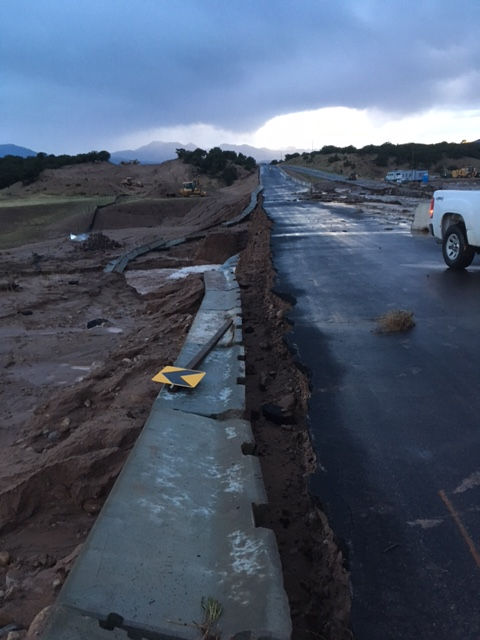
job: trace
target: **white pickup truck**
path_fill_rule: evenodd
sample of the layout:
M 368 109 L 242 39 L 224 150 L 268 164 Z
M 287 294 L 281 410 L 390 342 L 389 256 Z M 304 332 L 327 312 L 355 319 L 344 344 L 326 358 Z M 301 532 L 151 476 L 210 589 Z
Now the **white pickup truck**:
M 480 252 L 480 190 L 436 190 L 433 195 L 430 206 L 430 222 L 429 227 L 431 233 L 443 247 L 443 256 L 446 264 L 452 269 L 463 269 L 469 266 L 472 262 L 476 253 Z

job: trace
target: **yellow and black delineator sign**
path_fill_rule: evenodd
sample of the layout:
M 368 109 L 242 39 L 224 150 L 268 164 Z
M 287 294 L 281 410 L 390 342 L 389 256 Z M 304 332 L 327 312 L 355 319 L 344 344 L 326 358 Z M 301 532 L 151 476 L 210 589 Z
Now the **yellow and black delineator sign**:
M 166 366 L 152 378 L 152 381 L 170 385 L 181 386 L 189 388 L 195 388 L 201 380 L 205 376 L 205 372 L 187 369 L 171 366 Z

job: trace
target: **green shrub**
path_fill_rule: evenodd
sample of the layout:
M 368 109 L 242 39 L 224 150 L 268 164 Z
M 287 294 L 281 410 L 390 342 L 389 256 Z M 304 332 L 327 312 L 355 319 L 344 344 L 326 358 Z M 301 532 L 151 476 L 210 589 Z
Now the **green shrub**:
M 0 189 L 8 187 L 17 182 L 22 182 L 25 184 L 33 183 L 44 169 L 56 169 L 68 165 L 80 164 L 98 162 L 108 162 L 110 158 L 110 153 L 106 151 L 92 151 L 85 154 L 79 154 L 75 156 L 63 155 L 60 156 L 50 155 L 40 152 L 35 156 L 31 156 L 24 158 L 17 156 L 8 155 L 0 159 Z
M 238 177 L 238 171 L 235 166 L 240 166 L 244 168 L 248 171 L 253 171 L 257 166 L 255 159 L 249 156 L 229 150 L 223 151 L 220 147 L 215 147 L 208 151 L 198 148 L 194 151 L 188 151 L 182 148 L 176 149 L 177 157 L 185 163 L 193 165 L 197 167 L 203 172 L 212 177 L 217 177 L 230 186 Z

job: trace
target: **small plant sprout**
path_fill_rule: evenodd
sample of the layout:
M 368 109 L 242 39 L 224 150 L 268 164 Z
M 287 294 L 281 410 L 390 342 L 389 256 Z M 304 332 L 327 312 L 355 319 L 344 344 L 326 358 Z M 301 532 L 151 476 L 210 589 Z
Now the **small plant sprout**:
M 210 638 L 217 638 L 218 636 L 212 632 L 212 626 L 221 616 L 223 608 L 220 602 L 216 598 L 210 597 L 203 597 L 201 603 L 202 608 L 204 612 L 204 621 L 199 627 L 203 633 L 202 640 L 206 640 Z
M 210 597 L 202 597 L 201 606 L 204 612 L 204 619 L 202 623 L 193 622 L 193 624 L 189 624 L 171 620 L 167 620 L 169 623 L 183 626 L 184 625 L 199 629 L 202 635 L 200 640 L 220 640 L 220 634 L 211 628 L 221 616 L 223 608 L 220 602 L 214 598 L 209 596 Z

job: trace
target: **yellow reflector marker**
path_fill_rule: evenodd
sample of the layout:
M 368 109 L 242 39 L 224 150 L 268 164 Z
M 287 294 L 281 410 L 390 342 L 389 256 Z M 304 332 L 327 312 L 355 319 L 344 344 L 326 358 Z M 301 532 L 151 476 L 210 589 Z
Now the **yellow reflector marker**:
M 158 382 L 160 383 L 191 388 L 195 388 L 205 375 L 205 372 L 192 370 L 171 366 L 166 366 L 152 378 L 152 381 Z

